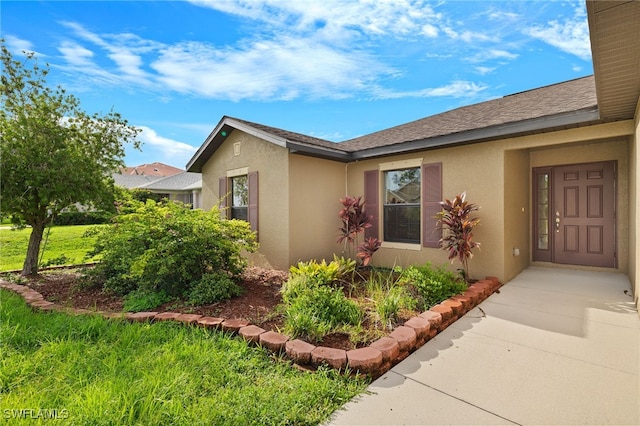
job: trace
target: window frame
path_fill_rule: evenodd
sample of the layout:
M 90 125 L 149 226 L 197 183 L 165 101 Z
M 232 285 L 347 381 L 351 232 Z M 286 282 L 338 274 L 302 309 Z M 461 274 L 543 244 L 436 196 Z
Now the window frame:
M 230 191 L 229 198 L 230 198 L 229 215 L 230 219 L 236 219 L 243 220 L 248 222 L 248 207 L 249 209 L 248 194 L 249 188 L 248 175 L 236 175 L 228 178 Z M 244 190 L 243 189 L 244 194 L 240 194 L 237 198 L 236 189 L 236 182 L 240 182 L 240 180 L 243 180 Z M 244 204 L 236 204 L 239 200 L 240 202 L 244 201 Z
M 421 201 L 422 197 L 422 173 L 420 165 L 402 168 L 385 170 L 382 171 L 382 214 L 383 242 L 398 244 L 421 245 L 422 221 L 421 215 L 422 211 Z M 391 173 L 400 173 L 413 170 L 417 175 L 417 181 L 409 181 L 403 186 L 418 183 L 417 201 L 407 202 L 389 202 L 388 196 L 391 191 L 396 191 L 402 187 L 392 188 L 389 181 L 389 177 Z M 403 226 L 407 228 L 405 234 L 400 230 Z M 404 224 L 398 223 L 404 219 Z

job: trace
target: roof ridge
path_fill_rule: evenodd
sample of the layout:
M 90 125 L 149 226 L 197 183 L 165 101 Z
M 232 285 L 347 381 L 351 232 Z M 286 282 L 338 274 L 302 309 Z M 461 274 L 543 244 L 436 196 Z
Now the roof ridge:
M 554 86 L 562 85 L 568 83 L 583 79 L 586 79 L 595 76 L 592 74 L 588 75 L 559 82 L 553 83 L 546 85 L 524 90 L 517 92 L 505 95 L 500 98 L 495 98 L 497 99 L 506 98 L 522 94 L 529 92 L 553 87 Z M 476 104 L 471 104 L 474 105 Z

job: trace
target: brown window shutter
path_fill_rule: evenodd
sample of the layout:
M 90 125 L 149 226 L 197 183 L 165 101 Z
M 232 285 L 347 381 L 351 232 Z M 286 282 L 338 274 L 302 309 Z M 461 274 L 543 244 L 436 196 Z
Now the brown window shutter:
M 365 238 L 379 238 L 379 172 L 378 170 L 364 171 L 364 199 L 366 203 L 366 213 L 372 216 L 371 221 L 372 227 L 365 229 Z
M 251 226 L 252 231 L 258 232 L 258 196 L 259 192 L 258 187 L 258 171 L 248 173 L 248 220 Z
M 228 212 L 228 202 L 227 177 L 219 177 L 219 209 L 220 207 L 222 217 L 227 218 L 229 213 Z
M 440 248 L 440 239 L 442 235 L 442 230 L 438 228 L 438 222 L 435 216 L 441 211 L 440 201 L 442 201 L 442 163 L 433 163 L 429 164 L 423 164 L 422 169 L 422 189 L 423 187 L 422 200 L 423 232 L 423 247 Z

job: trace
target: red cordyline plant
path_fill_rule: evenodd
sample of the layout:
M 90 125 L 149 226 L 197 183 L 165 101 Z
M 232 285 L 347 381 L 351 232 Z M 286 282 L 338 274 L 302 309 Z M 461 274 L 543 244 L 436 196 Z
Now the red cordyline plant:
M 339 234 L 338 243 L 344 243 L 345 249 L 348 246 L 353 247 L 357 245 L 358 234 L 364 233 L 366 229 L 372 226 L 371 222 L 372 216 L 367 214 L 365 210 L 365 201 L 363 201 L 361 196 L 354 197 L 348 195 L 344 198 L 339 200 L 343 207 L 339 212 L 339 217 L 343 224 L 339 229 Z M 357 257 L 361 259 L 363 267 L 368 265 L 374 252 L 380 247 L 381 243 L 377 238 L 370 237 L 364 242 L 357 246 Z
M 442 209 L 437 215 L 440 227 L 444 231 L 443 236 L 440 240 L 440 245 L 443 250 L 448 251 L 448 258 L 452 263 L 456 258 L 462 263 L 464 278 L 468 280 L 468 260 L 473 257 L 472 249 L 480 247 L 480 243 L 473 241 L 473 228 L 481 221 L 475 217 L 471 217 L 472 212 L 480 209 L 477 205 L 466 201 L 466 191 L 461 194 L 456 196 L 453 201 L 447 200 L 440 202 Z
M 378 239 L 373 237 L 369 237 L 361 244 L 357 248 L 358 252 L 357 252 L 356 256 L 361 259 L 362 263 L 364 267 L 368 266 L 374 253 L 379 249 L 381 245 L 381 241 Z

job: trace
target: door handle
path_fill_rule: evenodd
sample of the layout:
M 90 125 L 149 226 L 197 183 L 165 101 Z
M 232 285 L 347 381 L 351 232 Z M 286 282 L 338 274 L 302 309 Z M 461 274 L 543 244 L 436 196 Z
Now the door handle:
M 555 222 L 556 232 L 559 233 L 560 231 L 560 212 L 558 211 L 556 211 L 555 216 L 556 214 Z

